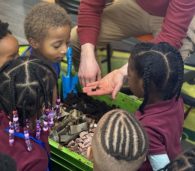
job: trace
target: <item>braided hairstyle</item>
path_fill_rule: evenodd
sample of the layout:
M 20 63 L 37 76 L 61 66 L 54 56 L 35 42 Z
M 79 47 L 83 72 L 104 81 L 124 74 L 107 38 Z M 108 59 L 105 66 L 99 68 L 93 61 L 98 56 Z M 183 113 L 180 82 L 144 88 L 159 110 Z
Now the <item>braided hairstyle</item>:
M 188 149 L 188 150 L 184 152 L 180 155 L 174 160 L 169 163 L 168 165 L 158 171 L 194 171 L 195 169 L 195 148 L 191 148 L 193 149 Z
M 11 34 L 11 32 L 8 28 L 9 24 L 7 23 L 5 23 L 0 20 L 0 39 L 4 38 L 7 34 Z
M 110 165 L 107 163 L 112 163 L 113 167 L 112 170 L 133 170 L 134 166 L 136 171 L 143 161 L 145 156 L 147 152 L 148 143 L 146 134 L 144 130 L 134 116 L 130 114 L 126 111 L 120 109 L 116 109 L 108 112 L 101 118 L 96 129 L 92 142 L 92 148 L 94 160 L 100 171 L 109 170 Z
M 37 59 L 27 60 L 19 59 L 15 59 L 5 64 L 0 70 L 0 110 L 3 110 L 10 118 L 12 121 L 12 111 L 17 109 L 19 116 L 19 122 L 21 126 L 25 126 L 24 125 L 25 120 L 30 118 L 36 115 L 39 115 L 43 106 L 47 107 L 47 106 L 52 104 L 53 90 L 56 85 L 57 81 L 56 75 L 51 66 L 44 61 Z
M 158 44 L 146 43 L 140 43 L 135 46 L 133 50 L 129 59 L 129 64 L 128 68 L 132 68 L 137 73 L 138 77 L 143 78 L 144 87 L 144 99 L 139 109 L 144 114 L 143 110 L 149 99 L 151 94 L 154 90 L 159 93 L 162 100 L 167 100 L 176 97 L 176 101 L 179 97 L 183 81 L 183 67 L 184 67 L 182 58 L 179 52 L 175 48 L 166 43 L 163 42 Z

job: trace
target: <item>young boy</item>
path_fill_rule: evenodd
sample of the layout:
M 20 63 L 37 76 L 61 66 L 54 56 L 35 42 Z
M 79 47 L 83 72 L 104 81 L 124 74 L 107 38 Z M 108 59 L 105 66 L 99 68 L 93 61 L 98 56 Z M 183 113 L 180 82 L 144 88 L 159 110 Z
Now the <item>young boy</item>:
M 19 48 L 17 39 L 12 35 L 10 30 L 8 28 L 8 23 L 5 23 L 0 20 L 0 67 L 6 63 L 8 61 L 17 57 L 18 55 L 18 48 Z
M 111 171 L 109 170 L 116 171 L 136 171 L 141 165 L 144 161 L 147 153 L 148 144 L 147 139 L 145 132 L 141 126 L 135 118 L 130 114 L 126 111 L 120 109 L 116 109 L 108 112 L 101 118 L 95 131 L 92 141 L 92 154 L 88 154 L 93 158 L 94 164 L 94 171 Z
M 34 58 L 34 56 L 38 56 L 39 58 L 43 58 L 49 61 L 53 66 L 57 74 L 58 75 L 59 75 L 60 69 L 60 64 L 59 64 L 63 58 L 67 50 L 67 48 L 70 36 L 71 23 L 70 18 L 64 9 L 56 4 L 44 2 L 35 5 L 27 15 L 25 19 L 24 28 L 26 37 L 30 45 L 30 48 L 31 58 Z

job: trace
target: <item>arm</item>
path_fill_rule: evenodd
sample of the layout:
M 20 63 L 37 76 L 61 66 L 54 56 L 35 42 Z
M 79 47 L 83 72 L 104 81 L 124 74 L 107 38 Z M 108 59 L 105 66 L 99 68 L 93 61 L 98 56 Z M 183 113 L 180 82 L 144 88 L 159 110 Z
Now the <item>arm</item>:
M 87 83 L 93 82 L 100 79 L 101 77 L 101 73 L 100 68 L 96 60 L 95 53 L 95 47 L 99 33 L 101 20 L 101 15 L 106 2 L 105 1 L 107 0 L 82 0 L 80 4 L 78 19 L 78 34 L 81 46 L 81 53 L 79 69 L 78 74 L 81 85 L 86 86 Z
M 106 2 L 106 0 L 82 0 L 80 3 L 78 19 L 78 33 L 81 46 L 82 45 L 86 43 L 92 43 L 90 44 L 96 45 L 97 39 L 99 33 L 101 20 L 101 15 Z
M 157 35 L 153 41 L 155 43 L 163 42 L 167 42 L 172 45 L 176 47 L 176 48 L 180 48 L 182 39 L 186 36 L 186 33 L 191 20 L 195 12 L 195 0 L 170 0 L 170 1 L 163 24 L 162 25 L 161 32 Z

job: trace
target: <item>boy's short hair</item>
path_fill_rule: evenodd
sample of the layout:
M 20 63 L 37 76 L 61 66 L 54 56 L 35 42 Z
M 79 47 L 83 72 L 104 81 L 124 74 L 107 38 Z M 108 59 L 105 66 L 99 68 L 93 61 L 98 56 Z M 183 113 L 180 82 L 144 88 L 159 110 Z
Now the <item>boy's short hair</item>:
M 25 33 L 26 37 L 28 40 L 31 38 L 39 42 L 47 35 L 48 31 L 48 29 L 53 28 L 62 27 L 66 25 L 71 25 L 71 21 L 69 16 L 65 10 L 63 8 L 56 4 L 45 2 L 41 2 L 32 7 L 31 11 L 28 13 L 25 19 L 24 26 Z
M 110 170 L 114 171 L 123 170 L 130 170 L 132 171 L 137 170 L 144 161 L 147 152 L 148 144 L 146 133 L 137 120 L 130 114 L 126 111 L 120 109 L 116 109 L 108 112 L 101 118 L 95 131 L 94 136 L 92 142 L 92 147 L 94 163 L 94 169 L 97 169 L 99 171 L 106 171 Z
M 0 154 L 0 170 L 3 171 L 16 171 L 17 170 L 16 165 L 16 163 L 14 159 L 13 159 L 9 156 L 5 154 L 1 153 Z
M 194 171 L 195 169 L 195 148 L 191 148 L 193 149 L 187 149 L 189 150 L 185 151 L 179 155 L 176 159 L 172 161 L 166 166 L 164 166 L 166 167 L 159 170 L 160 171 Z

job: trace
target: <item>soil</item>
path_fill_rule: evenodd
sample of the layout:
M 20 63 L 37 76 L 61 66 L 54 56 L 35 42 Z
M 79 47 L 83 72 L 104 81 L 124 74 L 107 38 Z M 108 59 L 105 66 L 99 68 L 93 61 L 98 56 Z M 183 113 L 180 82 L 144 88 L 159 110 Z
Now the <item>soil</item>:
M 118 107 L 114 106 L 109 106 L 104 102 L 103 102 L 96 100 L 89 96 L 83 93 L 79 93 L 76 95 L 72 93 L 67 96 L 66 100 L 62 103 L 66 110 L 66 112 L 70 112 L 71 110 L 75 109 L 82 112 L 86 117 L 84 122 L 88 122 L 89 126 L 89 129 L 84 131 L 80 132 L 80 134 L 75 134 L 75 137 L 70 138 L 70 141 L 66 142 L 60 142 L 61 145 L 63 145 L 73 151 L 84 156 L 85 157 L 87 157 L 87 150 L 90 145 L 91 147 L 91 142 L 94 131 L 100 118 L 107 112 Z M 62 137 L 58 135 L 60 134 L 56 134 L 56 137 Z M 86 136 L 81 136 L 84 132 Z M 63 136 L 67 139 L 66 135 Z
M 109 106 L 104 102 L 99 101 L 92 98 L 93 97 L 87 96 L 87 95 L 83 93 L 79 93 L 76 95 L 72 93 L 68 95 L 66 100 L 63 102 L 64 106 L 68 109 L 66 110 L 69 111 L 73 109 L 76 109 L 84 113 L 85 114 L 90 115 L 88 116 L 94 119 L 95 119 L 96 123 L 98 122 L 102 115 L 111 110 L 117 108 L 116 106 Z

